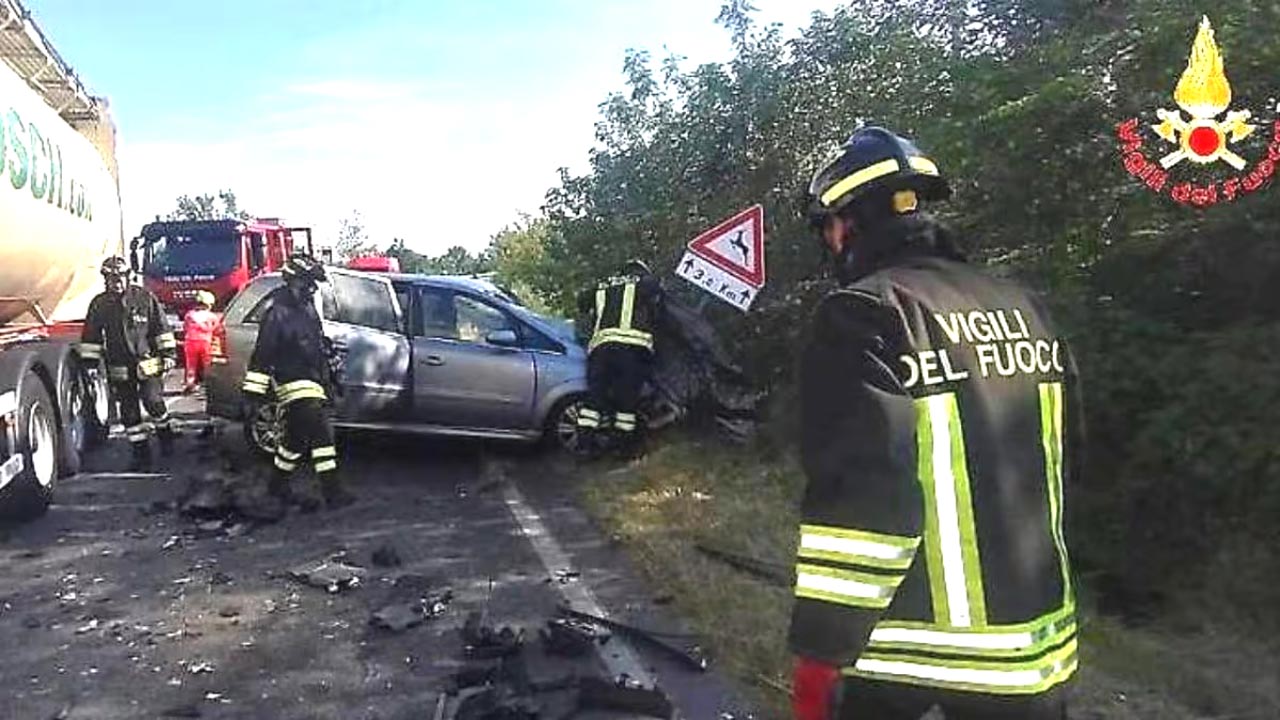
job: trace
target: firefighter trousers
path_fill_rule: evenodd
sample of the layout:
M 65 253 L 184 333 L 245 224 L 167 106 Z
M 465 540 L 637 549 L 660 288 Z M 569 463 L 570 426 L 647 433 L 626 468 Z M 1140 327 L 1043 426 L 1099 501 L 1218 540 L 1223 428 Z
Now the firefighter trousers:
M 637 411 L 643 387 L 650 374 L 652 353 L 644 347 L 607 342 L 591 351 L 588 358 L 588 398 L 585 406 L 579 413 L 578 426 L 590 429 L 612 428 L 623 433 L 633 433 L 637 428 Z
M 888 683 L 848 677 L 843 684 L 843 698 L 839 720 L 920 720 L 935 704 L 942 709 L 946 720 L 1067 720 L 1066 685 L 1056 687 L 1043 694 L 1027 696 L 996 696 L 976 693 L 947 691 L 895 683 Z
M 130 442 L 136 446 L 146 444 L 152 427 L 164 439 L 172 436 L 171 422 L 163 395 L 163 380 L 159 377 L 152 377 L 110 382 L 111 394 L 118 404 L 120 419 L 125 427 L 125 432 Z M 151 420 L 150 425 L 143 422 L 142 409 L 144 407 Z
M 337 460 L 333 429 L 322 399 L 317 398 L 303 398 L 282 405 L 280 409 L 280 428 L 274 461 L 278 479 L 285 481 L 304 464 L 311 464 L 322 489 L 331 490 L 337 486 Z

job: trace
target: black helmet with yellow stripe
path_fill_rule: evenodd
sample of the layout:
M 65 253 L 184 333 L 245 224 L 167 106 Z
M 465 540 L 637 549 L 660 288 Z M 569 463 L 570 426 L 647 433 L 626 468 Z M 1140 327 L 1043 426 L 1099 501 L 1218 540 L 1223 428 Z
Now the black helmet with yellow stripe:
M 912 142 L 883 128 L 870 126 L 856 130 L 842 146 L 837 157 L 815 174 L 809 186 L 810 222 L 819 228 L 828 216 L 864 204 L 875 215 L 902 214 L 916 210 L 916 200 L 934 201 L 947 199 L 950 195 L 950 188 L 934 163 L 920 152 Z
M 286 281 L 294 281 L 312 284 L 316 284 L 326 281 L 327 276 L 323 266 L 320 262 L 308 254 L 299 252 L 291 255 L 280 270 Z

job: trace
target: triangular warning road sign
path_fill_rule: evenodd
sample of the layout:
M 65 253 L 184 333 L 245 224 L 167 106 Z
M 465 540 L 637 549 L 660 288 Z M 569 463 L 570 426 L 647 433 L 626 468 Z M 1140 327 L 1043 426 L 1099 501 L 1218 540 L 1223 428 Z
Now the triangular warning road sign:
M 758 289 L 765 284 L 764 234 L 763 227 L 763 209 L 761 205 L 756 205 L 731 217 L 693 239 L 688 246 L 691 252 Z

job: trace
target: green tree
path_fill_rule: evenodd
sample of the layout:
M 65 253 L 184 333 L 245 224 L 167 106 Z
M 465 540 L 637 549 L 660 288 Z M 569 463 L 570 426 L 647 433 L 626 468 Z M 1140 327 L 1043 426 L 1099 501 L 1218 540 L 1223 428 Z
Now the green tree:
M 365 228 L 362 216 L 359 210 L 353 210 L 349 216 L 341 220 L 337 237 L 334 247 L 335 256 L 339 259 L 345 261 L 360 256 L 376 252 L 376 248 L 370 240 Z
M 252 218 L 251 214 L 240 209 L 235 194 L 230 190 L 221 190 L 214 194 L 204 194 L 193 196 L 183 195 L 176 199 L 176 209 L 168 215 L 168 220 L 181 221 L 232 219 L 246 220 Z

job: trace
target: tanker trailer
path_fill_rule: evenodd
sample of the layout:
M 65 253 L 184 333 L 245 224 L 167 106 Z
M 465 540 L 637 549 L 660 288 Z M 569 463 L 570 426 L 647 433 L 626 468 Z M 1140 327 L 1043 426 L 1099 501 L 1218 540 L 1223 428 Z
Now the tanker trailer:
M 0 99 L 0 519 L 29 518 L 46 510 L 57 478 L 78 472 L 83 452 L 106 437 L 110 405 L 99 361 L 80 357 L 76 349 L 89 301 L 101 290 L 99 264 L 108 255 L 123 254 L 118 184 L 114 154 L 114 130 L 104 101 L 89 95 L 16 0 L 0 0 Z

